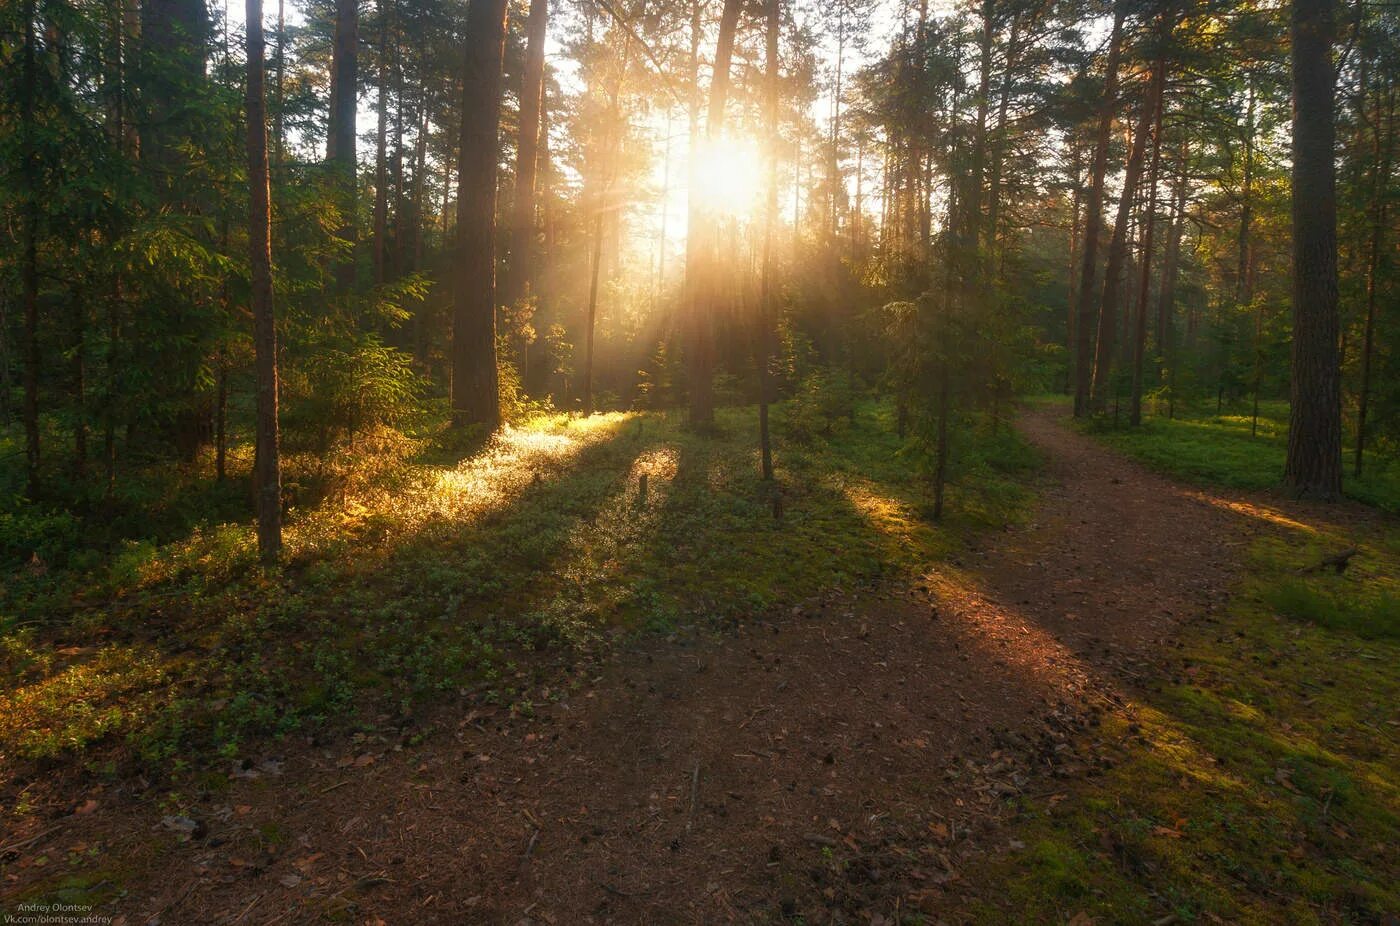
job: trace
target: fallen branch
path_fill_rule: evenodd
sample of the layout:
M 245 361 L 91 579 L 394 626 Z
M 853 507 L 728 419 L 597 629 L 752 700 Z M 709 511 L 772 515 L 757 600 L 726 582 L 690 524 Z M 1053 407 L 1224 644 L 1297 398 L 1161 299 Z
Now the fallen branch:
M 686 832 L 690 831 L 698 798 L 700 779 L 700 765 L 698 760 L 694 768 L 692 776 L 690 798 L 690 802 L 686 827 Z
M 54 825 L 22 840 L 0 847 L 0 856 L 1 856 L 25 847 L 60 828 L 60 825 Z
M 1298 569 L 1298 574 L 1314 573 L 1332 567 L 1338 575 L 1342 574 L 1348 566 L 1351 558 L 1358 554 L 1358 549 L 1354 547 L 1323 557 L 1318 563 Z

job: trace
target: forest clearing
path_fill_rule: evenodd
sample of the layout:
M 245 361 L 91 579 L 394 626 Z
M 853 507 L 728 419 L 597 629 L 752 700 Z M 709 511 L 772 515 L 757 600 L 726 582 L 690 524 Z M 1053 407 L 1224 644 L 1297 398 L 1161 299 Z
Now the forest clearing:
M 13 0 L 0 8 L 0 906 L 4 921 L 135 924 L 1036 923 L 1400 924 L 1400 305 L 1395 150 L 1400 7 L 1357 0 L 284 0 Z

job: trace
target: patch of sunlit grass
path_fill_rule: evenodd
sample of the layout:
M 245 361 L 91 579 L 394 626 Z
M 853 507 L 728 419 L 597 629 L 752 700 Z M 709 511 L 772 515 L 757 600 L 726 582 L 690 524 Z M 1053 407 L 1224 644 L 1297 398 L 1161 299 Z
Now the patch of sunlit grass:
M 917 516 L 906 503 L 877 491 L 867 482 L 848 478 L 840 488 L 847 502 L 869 522 L 879 530 L 908 543 L 915 542 L 917 533 L 923 526 L 918 521 Z
M 0 749 L 29 758 L 53 757 L 109 736 L 131 732 L 147 720 L 151 711 L 164 699 L 163 684 L 168 680 L 170 669 L 165 659 L 153 649 L 106 647 L 34 682 L 0 695 Z
M 575 644 L 590 642 L 609 626 L 651 616 L 636 614 L 636 594 L 639 576 L 631 574 L 638 554 L 652 539 L 678 468 L 679 453 L 673 445 L 664 445 L 639 453 L 594 517 L 581 521 L 570 533 L 552 575 L 541 577 L 534 603 L 527 610 L 523 619 Z
M 851 425 L 805 447 L 779 445 L 777 487 L 761 485 L 755 460 L 754 409 L 721 409 L 717 433 L 698 435 L 667 414 L 541 417 L 507 429 L 476 452 L 366 435 L 360 447 L 385 449 L 360 472 L 349 455 L 336 457 L 322 476 L 299 464 L 290 472 L 285 569 L 261 570 L 250 523 L 211 525 L 174 542 L 131 545 L 98 579 L 55 596 L 71 639 L 91 635 L 83 649 L 60 657 L 46 651 L 47 626 L 0 624 L 0 659 L 9 670 L 2 754 L 84 756 L 94 743 L 125 740 L 153 764 L 238 757 L 256 737 L 327 723 L 346 723 L 391 701 L 397 711 L 446 691 L 483 688 L 507 702 L 534 698 L 530 653 L 545 647 L 572 647 L 574 660 L 606 645 L 611 633 L 748 618 L 831 589 L 912 572 L 947 553 L 965 524 L 934 526 L 914 516 L 920 499 L 886 405 L 865 404 Z M 973 470 L 955 487 L 973 497 L 986 470 Z M 149 648 L 105 651 L 111 639 L 150 640 Z M 773 518 L 772 491 L 783 498 L 782 520 Z

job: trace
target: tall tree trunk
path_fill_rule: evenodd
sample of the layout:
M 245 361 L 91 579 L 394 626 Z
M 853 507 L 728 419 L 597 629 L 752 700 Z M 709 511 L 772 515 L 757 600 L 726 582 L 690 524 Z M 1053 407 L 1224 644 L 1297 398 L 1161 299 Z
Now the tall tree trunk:
M 1163 117 L 1162 87 L 1159 82 L 1153 105 L 1152 154 L 1143 221 L 1140 272 L 1133 347 L 1132 393 L 1130 407 L 1130 424 L 1135 427 L 1141 424 L 1142 399 L 1144 387 L 1144 367 L 1146 355 L 1147 333 L 1154 232 L 1156 221 L 1157 189 L 1161 163 L 1161 137 Z M 1162 61 L 1165 71 L 1165 57 Z
M 87 474 L 89 428 L 86 389 L 87 308 L 82 291 L 75 288 L 74 295 L 72 374 L 73 399 L 75 406 L 74 435 L 74 474 L 80 480 Z
M 1358 478 L 1362 475 L 1371 383 L 1377 301 L 1378 278 L 1383 254 L 1383 238 L 1387 223 L 1386 185 L 1390 182 L 1392 149 L 1395 129 L 1395 92 L 1394 79 L 1391 75 L 1387 80 L 1387 130 L 1382 144 L 1382 112 L 1378 93 L 1372 126 L 1374 137 L 1374 160 L 1371 205 L 1373 217 L 1369 239 L 1366 284 L 1366 309 L 1361 360 L 1361 381 L 1358 399 L 1358 410 L 1354 456 L 1354 473 Z
M 982 0 L 979 63 L 979 77 L 975 126 L 972 146 L 971 169 L 968 179 L 968 192 L 964 195 L 961 234 L 969 250 L 975 250 L 982 237 L 982 229 L 984 225 L 983 202 L 987 155 L 987 123 L 989 114 L 994 24 L 995 0 Z M 985 280 L 989 278 L 987 261 L 979 259 L 977 263 L 977 274 Z
M 378 285 L 384 283 L 386 278 L 387 187 L 387 148 L 388 66 L 388 16 L 383 0 L 378 1 L 379 30 L 378 47 L 378 70 L 375 177 L 375 195 L 373 208 L 374 238 L 373 264 L 374 282 Z
M 1156 325 L 1156 348 L 1159 355 L 1172 365 L 1171 346 L 1176 281 L 1179 267 L 1181 238 L 1183 233 L 1188 184 L 1189 151 L 1187 145 L 1187 133 L 1183 131 L 1177 154 L 1177 171 L 1174 183 L 1172 216 L 1165 253 L 1159 295 Z
M 406 264 L 405 254 L 406 240 L 406 218 L 404 168 L 404 123 L 405 109 L 403 68 L 397 48 L 394 63 L 394 111 L 393 154 L 390 164 L 391 177 L 390 186 L 393 191 L 393 228 L 392 239 L 394 247 L 392 260 L 386 260 L 392 279 L 403 275 Z M 397 2 L 395 8 L 397 19 Z
M 427 88 L 423 87 L 422 101 L 418 107 L 414 145 L 410 202 L 409 241 L 404 270 L 409 273 L 418 271 L 422 265 L 425 184 L 427 149 L 427 133 L 428 119 Z
M 358 0 L 335 0 L 336 19 L 332 53 L 330 103 L 327 144 L 327 159 L 338 194 L 337 206 L 342 210 L 342 226 L 338 233 L 346 249 L 335 262 L 336 284 L 343 289 L 350 288 L 354 279 L 354 249 L 357 235 L 355 223 L 356 165 L 356 117 L 358 97 Z
M 262 0 L 246 0 L 247 86 L 246 105 L 248 170 L 250 193 L 249 249 L 256 377 L 256 456 L 254 477 L 257 501 L 259 551 L 264 562 L 276 562 L 281 552 L 281 492 L 279 446 L 277 352 L 271 268 L 271 220 L 265 96 L 264 39 L 262 21 Z
M 1253 190 L 1256 96 L 1254 73 L 1252 69 L 1248 75 L 1246 117 L 1244 131 L 1243 173 L 1241 191 L 1241 211 L 1237 245 L 1238 259 L 1235 296 L 1238 303 L 1243 305 L 1252 301 L 1252 284 L 1251 261 L 1253 209 Z
M 780 24 L 780 0 L 768 0 L 766 14 L 765 49 L 766 82 L 765 89 L 765 141 L 767 149 L 767 169 L 758 334 L 759 412 L 759 434 L 761 477 L 765 480 L 773 479 L 773 463 L 769 428 L 770 378 L 770 327 L 775 301 L 773 242 L 778 215 L 779 74 L 778 69 L 778 48 Z
M 283 163 L 285 151 L 285 0 L 278 0 L 278 11 L 275 56 L 275 79 L 274 90 L 275 100 L 272 165 L 277 168 Z
M 857 145 L 857 158 L 853 209 L 851 213 L 850 234 L 851 261 L 859 260 L 861 235 L 863 231 L 864 208 L 863 195 L 863 182 L 866 134 L 865 130 L 858 130 L 856 139 Z
M 548 8 L 548 0 L 531 0 L 526 27 L 526 50 L 520 97 L 515 193 L 509 257 L 509 269 L 502 301 L 509 306 L 529 295 L 532 287 L 536 224 L 536 184 L 541 118 Z
M 1099 237 L 1101 233 L 1104 196 L 1104 185 L 1111 128 L 1118 98 L 1118 71 L 1121 52 L 1122 29 L 1126 10 L 1126 0 L 1115 0 L 1114 19 L 1107 55 L 1104 92 L 1100 107 L 1095 147 L 1090 169 L 1089 195 L 1086 203 L 1083 254 L 1079 283 L 1075 352 L 1076 363 L 1074 414 L 1080 418 L 1088 413 L 1093 373 L 1094 299 Z
M 991 134 L 989 149 L 991 164 L 988 184 L 987 227 L 985 231 L 985 245 L 989 264 L 996 264 L 999 250 L 998 237 L 1002 175 L 1005 157 L 1005 137 L 1015 64 L 1019 51 L 1020 11 L 1013 13 L 1005 55 L 995 126 Z
M 593 396 L 595 342 L 599 284 L 606 258 L 605 245 L 605 227 L 613 205 L 613 190 L 617 169 L 616 135 L 622 124 L 621 96 L 631 54 L 631 38 L 630 33 L 624 43 L 618 75 L 611 92 L 607 118 L 599 148 L 596 176 L 593 182 L 597 192 L 595 200 L 585 343 L 585 363 L 583 377 L 583 411 L 589 415 L 594 411 Z M 610 266 L 608 272 L 610 279 L 612 271 Z
M 687 240 L 687 281 L 690 309 L 688 346 L 686 350 L 691 424 L 701 428 L 713 425 L 714 313 L 717 301 L 717 288 L 714 276 L 717 245 L 715 223 L 703 207 L 704 191 L 699 190 L 698 158 L 692 156 L 689 221 Z M 705 142 L 710 145 L 722 136 L 730 78 L 729 72 L 738 20 L 744 0 L 725 0 L 722 12 L 711 81 L 708 117 L 705 128 Z M 698 13 L 692 25 L 698 26 Z
M 1293 92 L 1293 177 L 1292 200 L 1293 257 L 1293 332 L 1290 421 L 1284 483 L 1297 494 L 1335 500 L 1341 493 L 1340 379 L 1335 176 L 1334 70 L 1331 56 L 1334 33 L 1333 0 L 1293 0 L 1291 21 Z
M 586 321 L 585 346 L 585 358 L 582 389 L 582 409 L 585 414 L 593 414 L 593 375 L 598 293 L 602 261 L 604 212 L 600 196 L 600 202 L 595 212 L 593 224 L 592 244 L 589 269 L 590 273 Z
M 657 269 L 653 287 L 653 309 L 659 311 L 661 296 L 665 283 L 667 248 L 667 234 L 672 153 L 672 143 L 673 111 L 668 103 L 665 143 L 663 158 L 663 174 L 660 194 L 661 210 L 658 246 Z M 664 326 L 669 330 L 671 322 L 668 317 Z
M 112 67 L 109 122 L 113 141 L 126 158 L 133 162 L 140 158 L 140 137 L 129 119 L 128 66 L 140 34 L 140 16 L 136 0 L 116 0 L 112 26 L 113 41 L 111 56 Z M 104 359 L 105 367 L 105 393 L 102 405 L 102 452 L 104 475 L 104 499 L 110 503 L 115 488 L 117 397 L 120 391 L 118 346 L 121 342 L 120 321 L 123 298 L 123 276 L 117 271 L 112 278 L 106 318 L 107 342 Z
M 1074 367 L 1073 360 L 1076 342 L 1077 317 L 1076 313 L 1079 279 L 1078 258 L 1082 233 L 1083 204 L 1082 163 L 1083 150 L 1076 139 L 1072 144 L 1072 210 L 1069 245 L 1066 326 L 1066 355 L 1068 359 L 1065 383 L 1066 394 L 1074 395 Z
M 38 241 L 40 214 L 40 193 L 42 166 L 39 158 L 37 132 L 38 67 L 35 24 L 37 13 L 35 0 L 24 0 L 24 42 L 20 97 L 20 136 L 26 186 L 23 197 L 21 239 L 22 255 L 21 272 L 24 336 L 23 409 L 22 414 L 25 436 L 27 494 L 32 500 L 39 496 L 41 452 L 38 401 L 40 354 L 38 339 Z
M 843 85 L 846 32 L 844 20 L 846 9 L 845 0 L 837 0 L 837 52 L 835 64 L 834 87 L 830 125 L 830 168 L 829 209 L 829 232 L 833 238 L 837 236 L 839 227 L 838 202 L 838 194 L 841 184 L 839 144 L 840 139 L 841 97 Z
M 539 198 L 543 233 L 542 251 L 540 255 L 546 267 L 553 254 L 556 240 L 554 197 L 554 183 L 555 177 L 551 156 L 549 133 L 549 105 L 547 85 L 542 85 L 541 94 L 539 145 L 537 160 L 537 169 L 539 181 Z M 540 280 L 534 280 L 535 288 L 539 289 Z
M 1098 335 L 1090 397 L 1091 404 L 1097 410 L 1103 410 L 1111 385 L 1111 375 L 1117 338 L 1117 325 L 1129 226 L 1131 222 L 1134 191 L 1138 188 L 1148 138 L 1157 101 L 1161 96 L 1165 70 L 1165 58 L 1160 55 L 1154 64 L 1147 95 L 1142 104 L 1126 164 L 1123 192 L 1119 201 L 1113 235 L 1109 247 L 1098 322 Z
M 452 407 L 456 426 L 476 424 L 495 431 L 501 423 L 496 345 L 496 301 L 494 241 L 498 143 L 507 6 L 506 0 L 471 0 L 468 12 L 466 58 L 464 71 L 458 193 L 457 252 L 454 299 Z

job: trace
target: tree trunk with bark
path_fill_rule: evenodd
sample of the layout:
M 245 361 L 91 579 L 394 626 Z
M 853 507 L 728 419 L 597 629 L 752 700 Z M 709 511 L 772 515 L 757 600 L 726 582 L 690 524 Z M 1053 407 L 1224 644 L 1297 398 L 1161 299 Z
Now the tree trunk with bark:
M 264 38 L 262 23 L 262 0 L 246 0 L 247 44 L 247 89 L 246 102 L 248 171 L 250 192 L 249 248 L 256 377 L 256 440 L 254 481 L 257 501 L 259 551 L 264 562 L 276 562 L 281 552 L 281 490 L 279 448 L 277 342 L 274 317 L 271 253 L 271 227 L 265 92 Z
M 452 406 L 455 425 L 481 425 L 494 432 L 501 424 L 496 346 L 496 301 L 494 237 L 497 176 L 497 147 L 502 95 L 502 75 L 507 13 L 507 0 L 472 0 L 468 9 L 466 58 L 464 71 L 458 189 L 457 250 L 454 297 Z
M 1122 30 L 1126 9 L 1126 0 L 1117 0 L 1107 56 L 1104 92 L 1100 107 L 1094 152 L 1090 167 L 1090 183 L 1085 212 L 1082 264 L 1078 282 L 1078 306 L 1075 339 L 1075 366 L 1074 415 L 1080 418 L 1088 413 L 1093 373 L 1095 286 L 1099 238 L 1101 233 L 1105 178 L 1111 129 L 1118 96 L 1118 72 L 1121 49 Z
M 541 122 L 541 108 L 544 77 L 548 0 L 531 0 L 526 27 L 526 54 L 521 86 L 516 167 L 516 178 L 508 272 L 502 302 L 512 304 L 529 295 L 533 284 L 533 265 L 536 229 L 536 184 Z
M 765 128 L 767 152 L 767 169 L 758 336 L 759 410 L 759 434 L 761 477 L 770 481 L 774 474 L 769 426 L 770 380 L 770 327 L 775 301 L 773 242 L 778 215 L 779 74 L 778 69 L 778 48 L 780 24 L 780 0 L 768 0 L 766 13 L 765 52 L 766 81 L 765 90 Z
M 1133 346 L 1132 389 L 1130 407 L 1130 424 L 1135 427 L 1141 424 L 1147 338 L 1150 289 L 1154 233 L 1156 222 L 1156 202 L 1161 160 L 1161 137 L 1163 117 L 1162 89 L 1159 83 L 1153 104 L 1152 154 L 1144 212 L 1139 278 L 1139 284 Z M 1158 62 L 1165 73 L 1165 54 Z
M 38 132 L 36 106 L 38 91 L 37 37 L 35 27 L 37 13 L 35 0 L 24 0 L 24 43 L 21 76 L 20 125 L 21 151 L 27 188 L 23 199 L 21 237 L 21 280 L 24 338 L 23 402 L 22 415 L 25 434 L 26 490 L 30 500 L 37 499 L 40 491 L 41 442 L 39 425 L 38 392 L 40 353 L 38 338 L 38 237 L 39 233 L 41 168 L 38 150 Z
M 1297 495 L 1332 500 L 1341 495 L 1340 369 L 1337 343 L 1339 334 L 1335 172 L 1334 69 L 1332 58 L 1334 27 L 1332 0 L 1293 0 L 1291 21 L 1293 94 L 1293 178 L 1292 201 L 1293 257 L 1293 331 L 1290 423 L 1284 482 Z
M 1098 321 L 1098 334 L 1089 404 L 1096 410 L 1103 410 L 1106 406 L 1116 345 L 1124 264 L 1127 257 L 1128 228 L 1132 221 L 1133 196 L 1138 186 L 1155 109 L 1162 92 L 1166 61 L 1160 56 L 1155 63 L 1148 88 L 1133 135 L 1125 172 L 1123 192 L 1119 201 L 1114 229 L 1108 253 Z
M 690 310 L 688 343 L 686 353 L 691 425 L 702 428 L 712 427 L 714 419 L 713 381 L 714 363 L 714 314 L 718 295 L 713 266 L 717 248 L 715 223 L 702 206 L 705 192 L 699 189 L 698 158 L 692 157 L 692 163 L 687 244 L 687 284 Z M 714 143 L 722 135 L 730 80 L 730 67 L 738 20 L 744 0 L 725 0 L 722 12 L 711 81 L 708 114 L 704 135 L 705 144 Z M 698 28 L 698 12 L 692 24 Z
M 1366 313 L 1364 326 L 1354 461 L 1354 476 L 1362 475 L 1366 440 L 1374 347 L 1378 281 L 1384 255 L 1383 244 L 1388 212 L 1384 185 L 1389 182 L 1395 127 L 1395 92 L 1394 79 L 1391 75 L 1387 80 L 1387 130 L 1382 143 L 1382 112 L 1378 93 L 1372 125 L 1374 142 L 1374 158 L 1371 208 L 1372 220 L 1369 238 L 1366 283 Z
M 336 0 L 335 8 L 336 14 L 332 54 L 330 100 L 327 143 L 327 160 L 338 195 L 337 205 L 342 212 L 342 225 L 338 233 L 346 249 L 335 262 L 336 285 L 344 290 L 352 285 L 354 277 L 354 250 L 357 234 L 355 223 L 356 149 L 356 117 L 358 97 L 358 0 Z
M 383 1 L 379 0 L 378 7 L 379 20 L 378 59 L 379 68 L 376 109 L 375 195 L 373 209 L 374 238 L 373 263 L 374 281 L 376 285 L 384 283 L 386 278 L 387 186 L 388 32 L 388 17 Z

